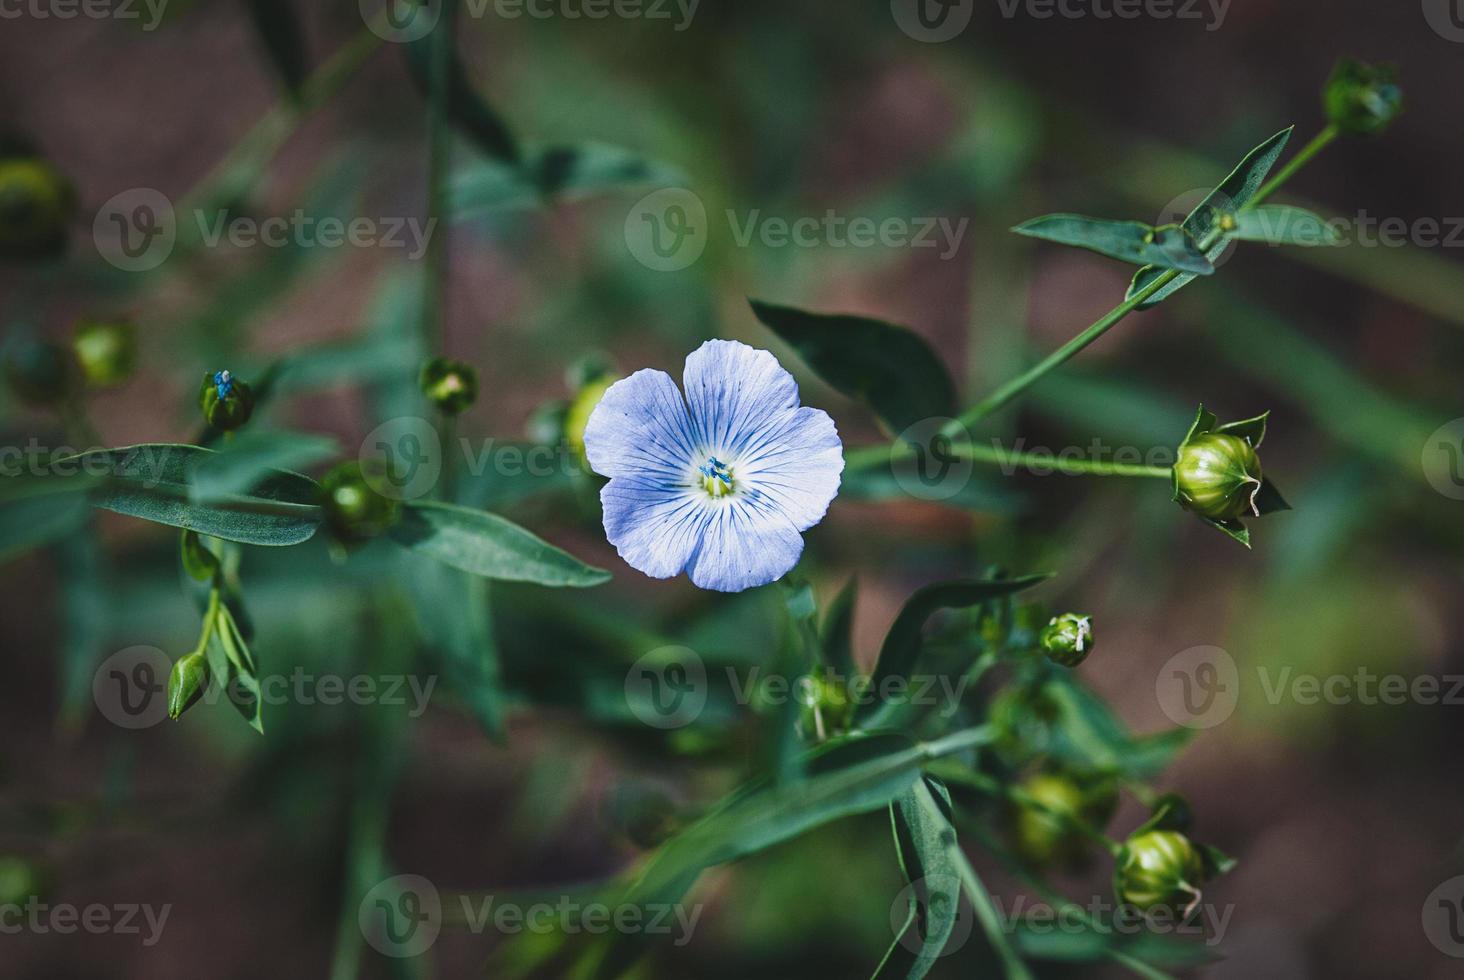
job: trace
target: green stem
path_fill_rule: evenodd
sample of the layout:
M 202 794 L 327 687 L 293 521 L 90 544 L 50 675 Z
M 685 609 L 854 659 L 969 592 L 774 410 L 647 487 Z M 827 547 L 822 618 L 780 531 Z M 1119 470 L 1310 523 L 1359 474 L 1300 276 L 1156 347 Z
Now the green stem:
M 203 620 L 202 631 L 198 643 L 193 653 L 198 654 L 206 652 L 208 642 L 216 628 L 221 608 L 221 591 L 217 586 L 210 590 L 209 598 Z
M 953 443 L 946 449 L 952 456 L 999 466 L 1010 471 L 1026 468 L 1038 473 L 1048 471 L 1071 475 L 1086 475 L 1170 479 L 1172 467 L 1151 466 L 1082 459 L 1068 459 L 1055 454 L 1026 453 L 972 443 Z M 899 448 L 905 444 L 889 447 L 868 447 L 849 451 L 846 458 L 847 467 L 851 472 L 872 468 L 907 454 Z
M 945 435 L 957 435 L 1005 406 L 1031 386 L 1091 344 L 1155 294 L 1179 277 L 1179 272 L 1169 269 L 1143 289 L 1128 298 L 1067 343 L 1035 365 L 1001 386 L 944 428 Z M 1324 129 L 1249 200 L 1239 210 L 1245 211 L 1260 205 L 1339 135 L 1335 126 L 1330 125 Z M 1201 250 L 1206 251 L 1215 244 L 1221 234 L 1217 230 L 1200 243 Z M 909 444 L 899 444 L 891 452 L 897 456 L 909 455 L 914 450 Z
M 421 328 L 425 351 L 441 349 L 442 340 L 442 317 L 448 280 L 447 230 L 440 221 L 445 210 L 447 177 L 452 146 L 448 115 L 450 61 L 456 37 L 456 4 L 449 0 L 442 7 L 439 19 L 429 39 L 427 142 L 428 151 L 426 204 L 427 212 L 427 228 L 431 229 L 426 251 L 421 314 Z

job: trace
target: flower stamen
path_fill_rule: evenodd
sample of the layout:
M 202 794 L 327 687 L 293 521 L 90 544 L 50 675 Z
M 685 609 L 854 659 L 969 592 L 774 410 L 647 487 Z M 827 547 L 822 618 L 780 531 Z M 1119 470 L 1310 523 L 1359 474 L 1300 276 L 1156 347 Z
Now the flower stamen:
M 703 490 L 710 496 L 715 499 L 730 495 L 736 490 L 736 484 L 731 469 L 723 462 L 713 456 L 708 458 L 707 463 L 697 468 L 702 477 L 700 482 Z

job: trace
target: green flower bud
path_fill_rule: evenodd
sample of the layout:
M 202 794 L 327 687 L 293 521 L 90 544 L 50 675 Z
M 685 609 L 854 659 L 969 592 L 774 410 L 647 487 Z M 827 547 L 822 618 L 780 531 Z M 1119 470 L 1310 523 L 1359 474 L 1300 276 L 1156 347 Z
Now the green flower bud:
M 65 250 L 68 234 L 68 225 L 75 206 L 75 195 L 70 183 L 45 161 L 29 156 L 10 156 L 0 159 L 0 259 L 43 259 L 58 256 Z
M 46 342 L 26 341 L 18 344 L 9 351 L 5 361 L 5 374 L 7 383 L 24 402 L 40 406 L 53 406 L 67 400 L 75 391 L 78 373 L 76 363 L 69 351 L 58 345 Z
M 254 408 L 255 400 L 250 386 L 234 377 L 228 370 L 205 375 L 199 394 L 199 404 L 205 419 L 209 425 L 216 429 L 227 432 L 240 428 L 248 421 Z
M 830 673 L 817 672 L 801 678 L 797 689 L 801 706 L 800 719 L 802 731 L 809 737 L 822 739 L 846 731 L 851 723 L 854 706 L 847 685 L 843 679 Z
M 1104 779 L 1084 784 L 1070 776 L 1059 773 L 1043 773 L 1030 777 L 1019 784 L 1021 801 L 1009 810 L 1010 835 L 1014 851 L 1025 863 L 1034 868 L 1061 867 L 1067 869 L 1080 869 L 1091 854 L 1090 839 L 1073 822 L 1100 829 L 1110 820 L 1117 805 L 1117 794 L 1112 781 Z
M 378 492 L 358 462 L 346 462 L 334 467 L 321 481 L 321 498 L 327 522 L 339 540 L 348 544 L 357 544 L 378 536 L 397 523 L 400 518 L 400 502 Z
M 564 440 L 581 459 L 585 458 L 584 435 L 589 419 L 610 386 L 618 379 L 612 375 L 606 374 L 578 389 L 566 412 L 564 427 Z
M 167 701 L 169 717 L 175 721 L 201 698 L 209 682 L 210 675 L 206 657 L 202 652 L 195 652 L 176 660 L 170 672 L 167 689 Z
M 1203 517 L 1218 521 L 1232 520 L 1244 514 L 1259 514 L 1255 499 L 1262 485 L 1262 472 L 1258 454 L 1249 441 L 1237 435 L 1217 432 L 1207 432 L 1193 437 L 1180 449 L 1175 471 L 1178 499 L 1181 505 Z
M 136 332 L 133 324 L 126 320 L 83 319 L 77 323 L 72 342 L 72 349 L 84 379 L 89 386 L 101 388 L 117 384 L 127 379 L 132 373 L 136 358 Z
M 444 358 L 434 358 L 423 365 L 419 375 L 419 382 L 422 392 L 438 411 L 453 416 L 460 414 L 475 402 L 478 391 L 478 378 L 476 370 L 469 364 Z
M 205 546 L 197 532 L 192 530 L 182 531 L 180 548 L 183 567 L 188 575 L 196 581 L 209 581 L 214 578 L 220 566 L 219 558 Z
M 1168 830 L 1150 830 L 1129 838 L 1118 856 L 1114 880 L 1115 894 L 1120 902 L 1132 905 L 1147 913 L 1162 908 L 1183 910 L 1186 914 L 1199 902 L 1199 887 L 1204 881 L 1204 864 L 1198 848 L 1183 834 Z
M 1375 134 L 1387 127 L 1402 110 L 1402 93 L 1395 81 L 1395 70 L 1390 66 L 1375 66 L 1348 59 L 1339 62 L 1327 84 L 1324 97 L 1325 108 L 1330 121 L 1344 133 L 1359 135 Z
M 1051 619 L 1040 635 L 1039 642 L 1046 655 L 1054 662 L 1067 667 L 1076 667 L 1086 659 L 1093 644 L 1093 632 L 1090 616 L 1073 613 L 1066 613 Z

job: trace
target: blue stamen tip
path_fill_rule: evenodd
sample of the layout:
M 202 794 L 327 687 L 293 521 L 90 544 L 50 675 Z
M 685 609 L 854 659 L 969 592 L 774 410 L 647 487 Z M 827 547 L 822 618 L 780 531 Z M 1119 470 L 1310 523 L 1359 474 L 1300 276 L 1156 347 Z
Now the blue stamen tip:
M 215 373 L 213 379 L 219 399 L 225 399 L 232 392 L 233 384 L 233 379 L 231 373 L 227 370 L 223 370 Z

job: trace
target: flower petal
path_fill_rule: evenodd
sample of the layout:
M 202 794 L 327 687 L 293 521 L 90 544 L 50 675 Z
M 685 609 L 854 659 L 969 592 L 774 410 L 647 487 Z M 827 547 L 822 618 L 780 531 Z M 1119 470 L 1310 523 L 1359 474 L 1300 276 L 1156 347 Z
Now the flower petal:
M 763 431 L 744 448 L 737 461 L 737 474 L 755 494 L 765 498 L 784 515 L 798 531 L 805 530 L 821 521 L 839 488 L 844 464 L 842 444 L 833 421 L 823 410 L 802 406 L 766 423 Z
M 737 592 L 776 581 L 796 565 L 804 548 L 803 538 L 784 515 L 769 505 L 755 500 L 741 500 L 713 508 L 702 532 L 700 546 L 690 558 L 688 569 L 693 584 L 701 588 L 725 592 Z
M 693 465 L 694 436 L 684 402 L 671 377 L 663 371 L 642 369 L 610 386 L 593 412 L 585 428 L 584 441 L 587 460 L 594 471 L 605 477 L 634 476 L 653 476 L 664 482 L 683 482 Z
M 704 496 L 687 489 L 667 487 L 641 477 L 614 477 L 601 491 L 604 527 L 609 541 L 628 564 L 652 578 L 671 578 L 682 571 L 703 539 L 703 532 L 712 510 Z
M 771 353 L 735 341 L 711 340 L 687 356 L 682 377 L 693 426 L 702 448 L 735 457 L 746 442 L 757 437 L 768 421 L 800 405 L 796 382 Z

